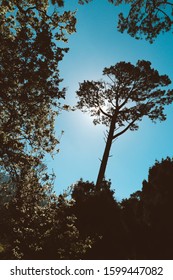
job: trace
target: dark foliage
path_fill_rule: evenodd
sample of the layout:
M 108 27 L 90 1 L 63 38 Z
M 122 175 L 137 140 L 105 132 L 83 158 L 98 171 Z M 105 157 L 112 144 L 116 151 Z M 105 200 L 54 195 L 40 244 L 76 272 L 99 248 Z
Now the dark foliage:
M 155 122 L 158 120 L 163 121 L 167 118 L 164 112 L 164 106 L 172 103 L 173 99 L 173 91 L 165 89 L 164 87 L 168 86 L 171 82 L 167 75 L 160 75 L 158 71 L 152 68 L 150 61 L 139 60 L 135 65 L 125 62 L 120 62 L 115 65 L 108 68 L 104 68 L 103 73 L 108 80 L 94 81 L 85 81 L 81 83 L 77 92 L 78 102 L 76 106 L 84 112 L 89 112 L 92 117 L 94 117 L 94 124 L 105 124 L 108 128 L 106 143 L 97 179 L 96 187 L 99 187 L 104 177 L 110 151 L 113 140 L 117 138 L 129 130 L 133 131 L 139 129 L 139 123 L 144 117 L 148 117 L 151 121 Z
M 10 192 L 10 181 L 1 179 L 0 214 L 0 258 L 3 259 L 173 259 L 173 224 L 172 220 L 173 206 L 172 202 L 173 192 L 173 160 L 168 158 L 156 163 L 149 171 L 148 180 L 143 182 L 142 190 L 132 194 L 130 198 L 118 203 L 114 196 L 114 192 L 111 188 L 110 182 L 104 181 L 100 189 L 97 189 L 93 183 L 80 181 L 73 186 L 72 191 L 72 200 L 67 200 L 64 195 L 57 197 L 50 189 L 48 182 L 44 186 L 40 185 L 35 173 L 30 171 L 29 174 L 23 174 L 23 185 L 18 188 L 16 192 Z M 4 191 L 6 194 L 6 202 L 4 199 Z
M 56 197 L 52 191 L 54 176 L 48 173 L 43 163 L 44 155 L 48 153 L 53 156 L 56 151 L 56 145 L 60 142 L 55 138 L 54 121 L 61 108 L 60 99 L 65 98 L 65 88 L 61 88 L 61 80 L 59 70 L 59 64 L 68 49 L 62 44 L 68 42 L 68 36 L 75 31 L 76 18 L 74 12 L 65 11 L 61 8 L 64 4 L 64 0 L 51 0 L 53 6 L 49 7 L 50 1 L 33 0 L 19 1 L 9 0 L 11 1 L 1 1 L 0 10 L 0 39 L 1 43 L 0 64 L 0 74 L 1 78 L 0 85 L 0 169 L 2 176 L 0 183 L 1 194 L 0 199 L 0 250 L 2 258 L 19 259 L 36 259 L 40 258 L 61 259 L 80 258 L 90 245 L 90 241 L 78 240 L 79 233 L 74 225 L 75 217 L 67 214 L 71 204 L 64 196 Z M 8 182 L 3 178 L 9 178 Z
M 147 225 L 149 229 L 151 235 L 150 250 L 150 254 L 148 257 L 155 259 L 159 258 L 168 259 L 173 259 L 173 238 L 172 240 L 173 232 L 173 221 L 172 217 L 173 213 L 173 205 L 172 201 L 173 195 L 173 161 L 168 157 L 165 161 L 164 159 L 161 163 L 157 162 L 155 164 L 149 171 L 149 175 L 148 180 L 143 182 L 143 187 L 141 195 L 141 201 L 143 204 L 143 215 L 144 221 Z
M 165 0 L 162 1 L 158 0 L 136 0 L 128 1 L 130 0 L 125 0 L 126 5 L 130 7 L 127 16 L 122 13 L 119 14 L 119 20 L 118 27 L 119 31 L 123 32 L 126 30 L 131 36 L 137 38 L 135 39 L 146 38 L 151 44 L 157 36 L 161 33 L 166 33 L 164 32 L 172 31 L 173 23 L 173 2 Z M 123 3 L 124 1 L 120 0 L 110 1 L 111 2 L 115 2 L 114 4 L 118 5 Z
M 144 181 L 142 191 L 132 195 L 131 198 L 126 200 L 121 203 L 122 206 L 123 216 L 128 226 L 129 232 L 131 239 L 131 244 L 133 245 L 131 253 L 132 253 L 131 257 L 139 259 L 173 259 L 173 219 L 172 221 L 173 209 L 172 199 L 173 195 L 173 159 L 168 158 L 160 162 L 156 162 L 154 166 L 149 171 L 148 181 Z
M 60 107 L 59 99 L 65 97 L 65 89 L 60 86 L 59 64 L 68 49 L 63 47 L 58 41 L 68 42 L 68 35 L 75 31 L 75 13 L 65 11 L 59 12 L 59 8 L 64 6 L 64 0 L 51 0 L 54 11 L 48 9 L 48 1 L 33 1 L 1 1 L 0 37 L 1 43 L 0 69 L 1 81 L 0 108 L 1 112 L 0 119 L 0 259 L 173 259 L 173 224 L 172 220 L 173 206 L 172 202 L 173 190 L 173 161 L 169 158 L 155 164 L 149 171 L 148 181 L 144 181 L 142 191 L 137 192 L 119 203 L 115 200 L 110 183 L 104 180 L 104 175 L 110 148 L 113 140 L 128 130 L 137 130 L 139 121 L 146 115 L 153 121 L 165 121 L 164 107 L 173 101 L 172 91 L 160 90 L 171 83 L 167 75 L 161 75 L 155 70 L 151 68 L 151 63 L 146 61 L 138 61 L 135 67 L 130 63 L 121 62 L 109 68 L 105 68 L 103 73 L 110 79 L 110 83 L 104 82 L 84 81 L 80 86 L 78 93 L 79 98 L 78 107 L 82 109 L 88 109 L 95 118 L 95 124 L 102 123 L 110 127 L 105 155 L 102 161 L 104 165 L 98 177 L 98 181 L 96 186 L 92 183 L 80 181 L 72 188 L 72 200 L 67 199 L 67 195 L 56 196 L 52 190 L 54 174 L 48 174 L 46 168 L 42 163 L 45 153 L 53 154 L 58 141 L 55 137 L 54 128 L 54 121 Z M 129 14 L 126 19 L 121 13 L 119 23 L 119 31 L 127 30 L 130 35 L 139 38 L 143 35 L 151 42 L 161 32 L 169 31 L 172 26 L 172 8 L 173 4 L 166 1 L 135 1 L 125 1 L 131 5 Z M 78 0 L 79 4 L 89 3 L 91 0 Z M 122 1 L 108 0 L 114 4 L 121 4 Z
M 75 201 L 74 205 L 72 209 L 77 218 L 76 225 L 83 239 L 87 235 L 94 239 L 94 244 L 84 257 L 87 259 L 173 259 L 173 224 L 172 220 L 173 206 L 172 202 L 173 192 L 173 160 L 168 158 L 160 162 L 156 162 L 154 166 L 149 171 L 148 180 L 143 182 L 142 190 L 132 194 L 130 198 L 124 200 L 120 203 L 117 203 L 114 197 L 114 193 L 110 188 L 110 182 L 104 181 L 100 190 L 92 183 L 80 181 L 73 187 L 72 196 Z
M 0 181 L 1 185 L 0 188 L 1 192 L 0 201 L 0 258 L 3 259 L 79 259 L 83 257 L 92 244 L 91 240 L 87 237 L 82 239 L 75 225 L 76 218 L 72 212 L 71 209 L 73 205 L 72 201 L 66 199 L 65 195 L 56 196 L 52 190 L 52 186 L 51 181 L 46 180 L 45 184 L 41 183 L 35 170 L 31 169 L 22 172 L 20 179 L 13 188 L 13 192 L 10 192 L 11 188 L 10 181 L 6 182 Z
M 125 12 L 121 12 L 118 17 L 119 17 L 117 29 L 122 33 L 126 30 L 128 34 L 136 39 L 140 39 L 144 38 L 151 43 L 154 41 L 159 34 L 168 32 L 172 32 L 173 28 L 173 2 L 165 0 L 162 1 L 158 0 L 107 0 L 111 3 L 116 6 L 123 5 Z M 83 4 L 88 3 L 95 0 L 79 0 L 79 4 Z
M 114 197 L 114 192 L 110 188 L 110 182 L 104 181 L 100 189 L 96 189 L 98 188 L 92 183 L 80 181 L 75 185 L 73 186 L 72 197 L 75 201 L 73 208 L 74 213 L 77 218 L 76 225 L 82 237 L 90 236 L 94 240 L 94 244 L 85 256 L 86 259 L 119 259 L 126 258 L 126 250 L 127 240 L 126 231 L 121 218 L 120 206 L 116 201 Z M 120 240 L 123 240 L 123 243 L 120 243 Z
M 20 174 L 20 170 L 26 165 L 37 166 L 42 160 L 46 153 L 54 154 L 58 141 L 55 136 L 54 125 L 54 121 L 59 111 L 60 104 L 59 99 L 65 97 L 65 89 L 60 86 L 61 80 L 59 73 L 59 64 L 67 50 L 60 41 L 68 42 L 68 35 L 75 31 L 75 26 L 76 20 L 74 13 L 65 11 L 57 11 L 56 3 L 52 7 L 52 11 L 48 7 L 49 1 L 14 1 L 1 1 L 0 38 L 1 44 L 0 65 L 0 74 L 1 78 L 0 85 L 1 90 L 0 97 L 0 160 L 1 170 L 6 170 L 10 175 L 15 177 Z M 52 1 L 58 2 L 59 6 L 61 1 Z

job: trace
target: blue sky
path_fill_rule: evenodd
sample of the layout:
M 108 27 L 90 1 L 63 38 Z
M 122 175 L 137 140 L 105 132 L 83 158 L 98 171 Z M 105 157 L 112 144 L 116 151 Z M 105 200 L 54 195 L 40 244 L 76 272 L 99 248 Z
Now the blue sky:
M 67 87 L 67 91 L 65 103 L 74 106 L 77 101 L 75 92 L 78 88 L 79 82 L 86 80 L 99 80 L 102 76 L 102 71 L 104 67 L 108 67 L 115 64 L 120 61 L 130 62 L 135 64 L 138 59 L 144 59 L 152 62 L 152 66 L 158 70 L 160 74 L 167 74 L 173 80 L 173 35 L 170 33 L 160 35 L 152 45 L 144 40 L 136 40 L 125 33 L 122 34 L 117 31 L 116 26 L 119 12 L 124 11 L 125 7 L 115 7 L 106 0 L 94 0 L 89 4 L 80 6 L 74 0 L 66 7 L 72 10 L 77 10 L 77 32 L 70 36 L 68 46 L 70 49 L 61 63 L 60 69 L 61 77 L 64 79 L 63 86 Z M 165 122 L 154 124 L 149 119 L 143 119 L 137 132 L 127 132 L 116 140 L 113 145 L 111 151 L 112 156 L 109 160 L 106 172 L 106 179 L 111 179 L 113 188 L 117 199 L 121 200 L 142 187 L 142 181 L 148 177 L 148 169 L 154 164 L 156 159 L 159 160 L 168 156 L 173 157 L 173 106 L 166 107 L 167 119 Z M 73 112 L 64 112 L 59 115 L 56 121 L 56 134 L 58 138 L 63 129 L 64 133 L 59 146 L 60 152 L 53 160 L 47 158 L 47 164 L 56 173 L 55 189 L 57 193 L 61 192 L 77 181 L 81 178 L 95 182 L 98 173 L 100 162 L 105 146 L 104 135 L 105 127 L 101 125 L 94 126 L 90 116 L 79 111 Z

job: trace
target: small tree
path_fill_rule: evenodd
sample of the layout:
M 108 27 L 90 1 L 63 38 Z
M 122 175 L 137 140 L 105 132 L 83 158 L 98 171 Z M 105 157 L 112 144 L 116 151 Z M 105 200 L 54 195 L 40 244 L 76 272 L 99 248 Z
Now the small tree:
M 84 111 L 89 111 L 90 115 L 94 117 L 94 124 L 105 124 L 110 129 L 107 133 L 107 140 L 99 172 L 98 174 L 96 186 L 99 187 L 103 180 L 112 143 L 113 140 L 117 138 L 128 130 L 132 130 L 133 131 L 138 129 L 138 123 L 145 116 L 149 117 L 154 122 L 157 120 L 163 121 L 167 118 L 164 113 L 164 105 L 170 104 L 173 100 L 173 91 L 171 90 L 159 89 L 172 83 L 167 75 L 159 75 L 158 71 L 152 68 L 151 67 L 151 62 L 142 60 L 137 62 L 136 66 L 125 62 L 120 62 L 115 65 L 108 68 L 104 68 L 103 73 L 109 79 L 105 81 L 85 81 L 81 83 L 77 95 L 79 99 L 76 107 Z

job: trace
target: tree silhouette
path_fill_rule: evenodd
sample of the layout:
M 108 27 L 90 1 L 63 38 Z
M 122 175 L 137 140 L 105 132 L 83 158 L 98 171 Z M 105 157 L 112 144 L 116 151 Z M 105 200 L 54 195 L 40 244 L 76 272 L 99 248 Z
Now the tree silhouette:
M 65 89 L 60 87 L 61 79 L 59 73 L 59 63 L 68 49 L 61 46 L 59 41 L 67 42 L 69 34 L 75 31 L 75 26 L 76 20 L 74 13 L 65 11 L 57 11 L 64 1 L 53 1 L 54 3 L 50 10 L 48 7 L 49 1 L 38 1 L 1 1 L 1 20 L 0 39 L 1 43 L 0 68 L 1 83 L 0 108 L 1 113 L 0 118 L 0 163 L 1 167 L 14 176 L 19 175 L 20 169 L 27 164 L 33 165 L 37 166 L 42 159 L 45 153 L 53 153 L 58 141 L 54 134 L 54 121 L 60 107 L 59 98 L 65 98 Z
M 138 129 L 138 123 L 145 116 L 152 120 L 154 122 L 157 120 L 163 121 L 167 118 L 164 113 L 164 105 L 170 104 L 173 100 L 173 91 L 169 90 L 161 89 L 161 87 L 168 86 L 171 82 L 167 75 L 160 75 L 157 70 L 151 68 L 151 64 L 149 61 L 139 60 L 135 66 L 130 63 L 120 62 L 115 65 L 108 68 L 104 68 L 103 73 L 107 78 L 105 81 L 85 81 L 81 83 L 77 95 L 79 100 L 76 107 L 85 112 L 89 112 L 94 118 L 94 124 L 105 124 L 109 129 L 107 133 L 107 137 L 106 144 L 97 179 L 96 187 L 100 187 L 104 177 L 110 151 L 113 140 L 117 138 L 128 130 L 132 130 L 133 131 Z
M 143 210 L 143 205 L 141 199 L 141 193 L 142 192 L 138 191 L 137 192 L 131 195 L 130 198 L 122 200 L 121 205 L 122 219 L 127 229 L 127 241 L 128 239 L 127 246 L 127 259 L 147 259 L 148 257 L 148 253 L 150 249 L 148 239 L 150 239 L 148 227 L 144 221 Z
M 149 171 L 148 180 L 144 180 L 142 190 L 132 194 L 130 198 L 122 201 L 121 204 L 122 218 L 127 228 L 128 234 L 128 239 L 130 246 L 128 246 L 128 258 L 133 259 L 173 259 L 173 240 L 172 242 L 173 228 L 172 216 L 173 208 L 172 202 L 173 194 L 173 159 L 167 158 L 160 162 L 156 161 L 155 165 L 150 168 Z
M 94 183 L 84 182 L 81 180 L 73 186 L 72 193 L 72 197 L 75 201 L 75 215 L 78 217 L 77 224 L 79 226 L 81 233 L 86 234 L 96 233 L 98 234 L 101 232 L 106 231 L 107 227 L 104 224 L 108 222 L 111 211 L 109 210 L 118 207 L 114 199 L 113 194 L 114 196 L 114 191 L 110 190 L 110 182 L 104 181 L 101 189 L 99 190 L 96 189 Z M 102 207 L 104 202 L 105 202 L 104 208 Z M 109 211 L 109 216 L 108 214 Z
M 90 240 L 78 240 L 79 233 L 74 225 L 75 217 L 69 215 L 67 211 L 71 204 L 64 196 L 58 197 L 51 192 L 52 184 L 51 178 L 43 164 L 43 160 L 46 153 L 53 155 L 58 141 L 55 136 L 54 125 L 55 118 L 61 109 L 60 99 L 65 97 L 65 88 L 61 88 L 61 80 L 59 70 L 59 64 L 68 49 L 62 45 L 68 41 L 68 36 L 75 31 L 76 18 L 74 13 L 60 8 L 64 5 L 64 0 L 36 0 L 12 1 L 1 1 L 0 36 L 1 45 L 0 62 L 1 89 L 0 100 L 0 171 L 4 178 L 10 178 L 10 182 L 0 182 L 1 186 L 0 204 L 1 226 L 0 238 L 10 244 L 7 257 L 3 244 L 0 249 L 6 257 L 18 259 L 56 258 L 80 258 L 90 245 Z M 13 187 L 13 195 L 8 194 Z M 4 193 L 9 195 L 9 201 Z M 52 2 L 51 7 L 48 5 Z
M 94 183 L 86 182 L 80 181 L 73 185 L 72 193 L 72 197 L 74 200 L 74 205 L 72 210 L 77 219 L 76 220 L 76 227 L 78 228 L 82 238 L 85 239 L 88 235 L 93 241 L 93 246 L 88 251 L 84 257 L 87 259 L 120 259 L 125 258 L 126 254 L 126 244 L 127 246 L 126 237 L 126 232 L 121 219 L 121 213 L 120 208 L 118 203 L 114 197 L 114 192 L 111 188 L 111 183 L 108 181 L 104 181 L 101 188 L 99 189 L 96 188 Z
M 141 201 L 143 205 L 143 218 L 149 229 L 150 236 L 149 241 L 150 251 L 149 249 L 147 258 L 154 259 L 172 259 L 173 255 L 172 251 L 173 245 L 172 237 L 173 233 L 173 225 L 172 218 L 173 206 L 172 202 L 173 196 L 173 159 L 167 158 L 160 162 L 156 161 L 155 166 L 151 167 L 149 171 L 148 180 L 143 182 L 143 186 L 141 194 Z
M 123 1 L 124 0 L 107 0 L 111 3 L 116 6 L 122 5 L 126 4 L 125 10 L 128 9 L 128 15 L 126 10 L 125 14 L 121 12 L 119 15 L 119 19 L 117 28 L 121 32 L 127 31 L 129 35 L 136 38 L 136 39 L 140 39 L 144 37 L 152 44 L 154 40 L 160 33 L 164 33 L 172 30 L 173 22 L 173 5 L 172 1 L 162 0 L 164 1 L 154 0 L 130 0 L 132 1 L 127 0 Z M 79 4 L 83 4 L 91 2 L 93 0 L 79 0 Z
M 166 32 L 171 31 L 173 24 L 173 3 L 166 0 L 162 1 L 154 0 L 134 0 L 130 1 L 126 0 L 124 2 L 131 6 L 127 16 L 122 13 L 119 14 L 119 18 L 118 27 L 119 31 L 124 32 L 126 29 L 129 34 L 137 39 L 144 37 L 152 43 L 155 38 L 161 33 L 165 33 Z M 109 1 L 117 5 L 122 4 L 123 0 L 113 0 Z

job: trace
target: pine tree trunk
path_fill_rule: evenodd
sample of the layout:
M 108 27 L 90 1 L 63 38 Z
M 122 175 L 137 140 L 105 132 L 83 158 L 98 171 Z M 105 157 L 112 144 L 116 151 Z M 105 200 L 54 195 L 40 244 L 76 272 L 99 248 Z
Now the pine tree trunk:
M 96 188 L 100 189 L 101 183 L 102 183 L 105 176 L 105 173 L 108 160 L 111 147 L 113 139 L 115 127 L 115 120 L 116 119 L 112 118 L 107 139 L 105 148 L 101 163 L 97 179 L 96 184 Z

